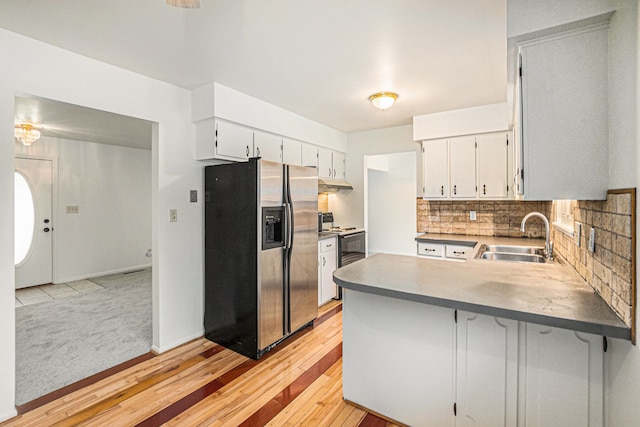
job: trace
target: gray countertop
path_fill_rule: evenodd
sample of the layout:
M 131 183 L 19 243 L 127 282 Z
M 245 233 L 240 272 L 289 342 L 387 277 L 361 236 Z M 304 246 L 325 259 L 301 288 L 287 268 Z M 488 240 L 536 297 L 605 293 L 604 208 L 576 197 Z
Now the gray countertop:
M 445 307 L 612 337 L 631 340 L 631 331 L 574 270 L 566 264 L 536 264 L 470 259 L 464 262 L 458 262 L 399 255 L 377 254 L 334 271 L 334 280 L 340 286 L 347 289 Z M 539 246 L 545 242 L 535 239 L 494 238 L 481 236 L 423 235 L 415 239 L 419 241 L 453 242 L 466 241 L 491 244 L 497 243 Z M 473 251 L 478 251 L 479 243 Z

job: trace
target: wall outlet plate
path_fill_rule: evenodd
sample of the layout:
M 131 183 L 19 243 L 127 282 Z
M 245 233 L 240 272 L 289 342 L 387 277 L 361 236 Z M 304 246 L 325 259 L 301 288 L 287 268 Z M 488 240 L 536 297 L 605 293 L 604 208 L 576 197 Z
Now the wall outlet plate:
M 170 209 L 169 214 L 169 221 L 172 222 L 177 222 L 177 209 Z
M 477 217 L 476 216 L 476 211 L 472 211 L 474 210 L 470 211 L 470 220 L 472 221 L 476 221 Z
M 190 202 L 192 203 L 196 203 L 197 201 L 197 190 L 190 190 Z
M 575 221 L 574 224 L 574 242 L 579 248 L 581 245 L 581 234 L 582 224 L 579 222 Z
M 589 238 L 588 248 L 591 253 L 595 252 L 595 228 L 591 227 L 590 231 Z
M 75 205 L 67 205 L 66 208 L 66 213 L 69 214 L 78 214 L 79 212 L 79 206 Z

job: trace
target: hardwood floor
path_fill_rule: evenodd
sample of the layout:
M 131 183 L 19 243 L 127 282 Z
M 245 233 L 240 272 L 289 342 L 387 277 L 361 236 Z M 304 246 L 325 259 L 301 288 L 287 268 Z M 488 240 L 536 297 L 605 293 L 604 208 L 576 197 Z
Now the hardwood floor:
M 84 382 L 76 387 L 65 388 L 66 395 L 54 394 L 49 398 L 38 399 L 38 406 L 0 425 L 4 427 L 25 426 L 217 426 L 396 426 L 343 401 L 341 383 L 342 355 L 342 315 L 340 302 L 333 302 L 322 307 L 314 326 L 301 331 L 255 361 L 233 352 L 203 338 L 151 358 L 143 358 L 133 366 L 123 365 L 123 369 L 115 373 L 111 371 L 91 384 Z

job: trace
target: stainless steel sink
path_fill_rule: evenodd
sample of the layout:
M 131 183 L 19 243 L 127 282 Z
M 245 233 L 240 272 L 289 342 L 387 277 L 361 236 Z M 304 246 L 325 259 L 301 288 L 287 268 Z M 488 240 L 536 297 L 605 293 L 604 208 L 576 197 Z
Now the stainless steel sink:
M 508 253 L 511 254 L 527 254 L 544 255 L 544 247 L 517 246 L 497 245 L 487 245 L 484 252 Z
M 481 259 L 503 261 L 539 263 L 550 263 L 550 261 L 545 258 L 544 248 L 540 247 L 509 245 L 483 245 L 478 252 L 476 258 Z
M 542 263 L 546 263 L 546 259 L 542 255 L 523 253 L 515 253 L 493 252 L 483 252 L 480 257 L 482 259 L 494 260 L 505 261 L 517 261 L 521 262 Z

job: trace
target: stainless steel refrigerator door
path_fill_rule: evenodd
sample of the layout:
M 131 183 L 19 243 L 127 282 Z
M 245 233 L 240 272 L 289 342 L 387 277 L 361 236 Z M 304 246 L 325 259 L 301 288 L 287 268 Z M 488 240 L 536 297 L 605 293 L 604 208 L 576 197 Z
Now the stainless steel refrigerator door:
M 258 257 L 258 348 L 262 350 L 284 337 L 285 333 L 284 316 L 284 248 L 279 247 L 265 250 L 259 250 Z M 278 206 L 283 206 L 283 185 L 284 173 L 283 164 L 265 161 L 260 161 L 260 181 L 259 190 L 258 217 L 260 222 L 262 217 L 261 211 L 263 207 Z M 258 224 L 258 242 L 262 243 L 262 224 Z
M 317 170 L 312 168 L 293 166 L 289 166 L 289 190 L 291 197 L 294 230 L 292 238 L 291 255 L 289 267 L 289 278 L 290 332 L 295 331 L 316 318 L 318 313 L 318 272 L 318 256 L 317 207 L 318 189 Z

